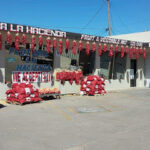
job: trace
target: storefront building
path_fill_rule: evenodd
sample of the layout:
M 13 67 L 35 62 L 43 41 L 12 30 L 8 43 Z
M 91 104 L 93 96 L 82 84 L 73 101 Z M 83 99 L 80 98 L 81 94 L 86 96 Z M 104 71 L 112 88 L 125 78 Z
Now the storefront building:
M 112 38 L 125 39 L 123 40 L 137 41 L 147 43 L 149 43 L 150 46 L 150 31 L 146 31 L 144 32 L 140 32 L 128 34 L 124 34 L 120 35 L 112 36 Z M 144 84 L 146 87 L 150 87 L 150 68 L 149 70 L 150 62 L 150 50 L 147 54 L 146 58 L 144 62 L 144 75 L 145 79 Z M 138 78 L 137 79 L 138 81 Z
M 107 37 L 100 37 L 89 35 L 80 34 L 33 27 L 14 24 L 4 23 L 0 23 L 0 80 L 2 88 L 9 83 L 16 82 L 22 82 L 29 81 L 33 83 L 37 88 L 46 87 L 55 87 L 59 88 L 62 94 L 75 93 L 80 93 L 80 86 L 74 82 L 71 84 L 67 81 L 62 84 L 56 80 L 56 73 L 58 72 L 67 70 L 72 71 L 82 70 L 84 76 L 92 74 L 98 75 L 106 79 L 106 90 L 115 90 L 126 89 L 134 86 L 139 87 L 144 87 L 145 78 L 144 67 L 144 63 L 147 58 L 149 51 L 149 43 L 145 42 L 140 42 L 125 40 L 118 39 Z

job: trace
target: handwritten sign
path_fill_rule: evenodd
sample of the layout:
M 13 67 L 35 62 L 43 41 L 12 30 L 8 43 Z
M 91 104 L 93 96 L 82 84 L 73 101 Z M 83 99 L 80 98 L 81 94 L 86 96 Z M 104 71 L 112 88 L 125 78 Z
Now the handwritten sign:
M 51 76 L 50 72 L 25 72 L 21 71 L 23 72 L 14 71 L 13 73 L 12 71 L 12 80 L 13 84 L 15 82 L 19 83 L 22 82 L 50 82 Z

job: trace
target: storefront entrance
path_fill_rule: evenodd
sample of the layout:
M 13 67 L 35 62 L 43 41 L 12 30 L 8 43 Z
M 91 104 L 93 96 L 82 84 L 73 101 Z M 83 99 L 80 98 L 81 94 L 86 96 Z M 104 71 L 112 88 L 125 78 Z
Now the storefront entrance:
M 131 61 L 130 70 L 130 87 L 136 87 L 136 79 L 137 65 L 137 60 L 136 59 L 132 59 Z

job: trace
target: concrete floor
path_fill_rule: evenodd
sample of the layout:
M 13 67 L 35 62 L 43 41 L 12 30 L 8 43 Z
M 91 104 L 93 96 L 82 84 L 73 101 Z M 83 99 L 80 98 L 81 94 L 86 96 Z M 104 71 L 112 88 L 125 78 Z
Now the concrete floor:
M 38 103 L 30 104 L 22 106 L 18 106 L 12 105 L 0 109 L 0 150 L 128 150 L 150 150 L 150 89 L 131 89 L 129 90 L 121 91 L 113 93 L 108 93 L 104 96 L 87 97 L 87 96 L 82 97 L 78 96 L 65 96 L 60 99 L 62 100 L 45 101 Z

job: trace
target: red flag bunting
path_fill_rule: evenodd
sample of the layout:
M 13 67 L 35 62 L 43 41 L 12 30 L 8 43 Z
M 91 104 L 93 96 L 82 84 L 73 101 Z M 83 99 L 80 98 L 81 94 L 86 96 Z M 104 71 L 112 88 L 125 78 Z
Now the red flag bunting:
M 7 38 L 6 36 L 7 42 L 10 46 L 12 41 L 12 40 L 10 32 L 7 32 Z
M 113 55 L 113 45 L 111 45 L 110 48 L 109 53 L 109 57 L 112 57 Z
M 15 49 L 18 50 L 19 50 L 19 44 L 20 40 L 18 32 L 15 37 Z
M 103 55 L 102 54 L 102 49 L 101 44 L 99 44 L 98 51 L 99 56 Z
M 69 44 L 70 45 L 69 39 L 66 39 L 66 44 L 65 42 L 66 46 L 66 50 L 70 49 L 69 48 Z
M 61 55 L 63 51 L 63 43 L 61 38 L 59 41 L 59 46 L 58 44 L 59 50 L 59 52 L 57 52 Z
M 133 54 L 136 54 L 136 49 L 137 48 L 133 47 Z
M 94 41 L 92 44 L 92 50 L 95 51 L 96 51 L 96 43 Z
M 142 46 L 139 51 L 139 54 L 142 55 L 143 53 L 143 51 Z
M 26 35 L 24 33 L 22 36 L 22 44 L 25 45 L 26 45 Z
M 121 46 L 121 58 L 125 57 L 124 56 L 124 46 Z
M 120 46 L 116 45 L 115 50 L 116 54 L 119 50 L 119 47 Z
M 34 52 L 35 48 L 35 38 L 34 34 L 31 38 L 31 51 Z
M 39 36 L 39 46 L 40 48 L 43 44 L 43 40 L 42 36 Z
M 139 50 L 140 49 L 136 48 L 136 59 L 140 58 L 139 57 Z
M 129 47 L 127 45 L 125 49 L 126 54 L 130 53 L 129 52 Z
M 130 59 L 132 59 L 133 55 L 133 49 L 134 48 L 130 47 L 129 56 Z
M 53 40 L 53 50 L 55 50 L 57 45 L 57 42 L 55 37 Z
M 46 47 L 47 53 L 50 53 L 50 49 L 51 43 L 50 37 L 49 36 L 46 40 Z
M 75 56 L 76 52 L 76 44 L 77 46 L 75 39 L 72 44 L 72 52 Z

